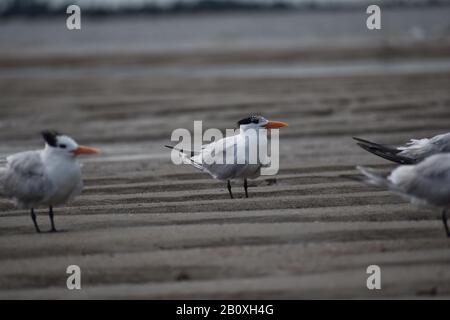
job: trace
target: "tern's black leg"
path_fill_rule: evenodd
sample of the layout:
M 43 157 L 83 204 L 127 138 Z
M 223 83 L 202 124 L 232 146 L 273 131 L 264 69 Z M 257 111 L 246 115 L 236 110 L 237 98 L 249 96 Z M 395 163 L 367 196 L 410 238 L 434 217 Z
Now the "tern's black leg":
M 36 216 L 34 210 L 34 208 L 31 208 L 31 217 L 33 221 L 36 231 L 36 232 L 40 233 L 41 232 L 36 220 Z
M 51 225 L 51 232 L 55 232 L 57 231 L 54 224 L 54 219 L 53 208 L 51 205 L 49 208 L 49 214 Z
M 248 195 L 248 188 L 247 179 L 244 179 L 244 186 L 245 194 L 246 198 L 250 197 Z
M 227 187 L 231 198 L 233 199 L 233 195 L 231 189 L 231 184 L 229 179 L 227 182 Z
M 447 211 L 445 208 L 442 213 L 442 218 L 444 225 L 447 236 L 448 237 L 450 237 L 450 233 L 447 221 Z

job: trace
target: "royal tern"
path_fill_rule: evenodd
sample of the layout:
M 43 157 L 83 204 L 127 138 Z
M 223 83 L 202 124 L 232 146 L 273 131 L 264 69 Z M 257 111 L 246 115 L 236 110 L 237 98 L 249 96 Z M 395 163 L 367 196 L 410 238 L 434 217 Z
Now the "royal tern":
M 71 138 L 53 131 L 45 131 L 41 133 L 45 141 L 45 145 L 44 149 L 36 151 L 28 151 L 15 154 L 8 157 L 6 167 L 0 169 L 0 194 L 8 198 L 12 199 L 18 208 L 31 210 L 31 215 L 36 231 L 40 232 L 36 219 L 34 209 L 38 206 L 48 206 L 52 232 L 56 231 L 53 216 L 53 206 L 59 205 L 63 204 L 77 196 L 81 192 L 83 185 L 80 165 L 76 157 L 83 154 L 94 154 L 98 152 L 96 149 L 79 145 Z
M 353 138 L 358 142 L 357 144 L 362 148 L 374 154 L 391 161 L 402 164 L 415 164 L 434 154 L 450 152 L 450 133 L 442 134 L 429 139 L 426 138 L 422 139 L 412 139 L 404 145 L 400 146 L 396 146 L 382 145 L 358 138 Z
M 254 149 L 259 156 L 259 150 L 267 151 L 267 132 L 260 131 L 263 129 L 274 129 L 287 126 L 287 123 L 278 121 L 270 121 L 261 116 L 254 115 L 238 121 L 239 130 L 238 134 L 221 139 L 207 145 L 203 145 L 200 152 L 188 152 L 169 146 L 165 146 L 179 152 L 186 161 L 186 162 L 203 171 L 209 174 L 215 179 L 222 181 L 227 181 L 227 187 L 230 197 L 233 198 L 231 187 L 231 180 L 237 179 L 242 180 L 245 192 L 245 197 L 248 198 L 248 184 L 247 179 L 254 179 L 260 176 L 261 172 L 261 168 L 265 165 L 263 157 L 257 157 L 256 161 L 249 161 L 251 157 L 249 149 Z M 232 161 L 217 162 L 216 159 L 230 159 L 231 154 Z M 238 155 L 246 155 L 241 162 Z
M 440 154 L 431 156 L 418 164 L 414 165 L 404 165 L 399 167 L 392 171 L 388 177 L 384 177 L 376 173 L 371 169 L 366 168 L 359 166 L 358 169 L 363 175 L 360 179 L 368 184 L 384 187 L 397 193 L 410 200 L 412 204 L 430 206 L 442 209 L 442 218 L 447 236 L 450 237 L 449 228 L 447 222 L 447 211 L 450 206 L 450 154 Z

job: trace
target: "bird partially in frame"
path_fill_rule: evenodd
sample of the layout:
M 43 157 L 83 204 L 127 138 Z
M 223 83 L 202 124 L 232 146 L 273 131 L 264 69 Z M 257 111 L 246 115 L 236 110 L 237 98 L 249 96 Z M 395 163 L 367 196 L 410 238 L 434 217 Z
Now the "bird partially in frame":
M 76 158 L 81 155 L 97 154 L 98 150 L 90 147 L 79 145 L 70 137 L 51 130 L 42 131 L 42 136 L 45 141 L 45 147 L 41 150 L 20 152 L 7 157 L 6 166 L 0 169 L 0 195 L 13 200 L 17 208 L 30 210 L 32 219 L 36 232 L 41 232 L 36 219 L 35 208 L 45 206 L 49 208 L 49 216 L 51 224 L 51 232 L 56 232 L 53 207 L 64 204 L 80 194 L 83 187 L 80 162 Z
M 251 152 L 248 150 L 254 147 L 254 150 L 264 149 L 267 150 L 267 134 L 259 134 L 261 129 L 276 129 L 286 127 L 288 123 L 277 121 L 270 121 L 263 117 L 258 115 L 254 115 L 238 121 L 239 133 L 235 135 L 224 138 L 202 146 L 201 151 L 197 153 L 175 148 L 172 146 L 165 146 L 179 152 L 186 162 L 206 173 L 215 179 L 227 182 L 227 187 L 230 198 L 234 198 L 231 187 L 231 180 L 242 180 L 246 198 L 249 198 L 248 189 L 248 179 L 255 179 L 261 175 L 261 169 L 264 165 L 259 157 L 255 163 L 250 163 L 247 158 L 242 162 L 238 161 L 238 155 L 243 154 L 247 155 Z M 213 160 L 218 159 L 229 159 L 232 154 L 232 163 L 218 163 Z M 249 139 L 249 135 L 256 133 L 257 141 L 253 139 Z M 256 143 L 258 146 L 250 146 L 249 143 Z
M 421 206 L 429 206 L 442 209 L 442 219 L 447 237 L 450 237 L 450 232 L 447 220 L 447 212 L 450 207 L 450 153 L 443 153 L 431 156 L 416 165 L 402 165 L 395 169 L 386 177 L 382 176 L 371 169 L 360 166 L 357 168 L 363 175 L 355 178 L 368 184 L 383 187 L 396 193 L 407 199 L 412 203 Z
M 380 144 L 359 138 L 355 137 L 352 139 L 356 140 L 358 145 L 365 150 L 378 156 L 393 162 L 401 164 L 415 164 L 423 160 L 432 155 L 440 153 L 450 153 L 450 133 L 446 133 L 435 136 L 429 139 L 428 138 L 418 139 L 412 139 L 406 144 L 398 146 L 393 146 Z

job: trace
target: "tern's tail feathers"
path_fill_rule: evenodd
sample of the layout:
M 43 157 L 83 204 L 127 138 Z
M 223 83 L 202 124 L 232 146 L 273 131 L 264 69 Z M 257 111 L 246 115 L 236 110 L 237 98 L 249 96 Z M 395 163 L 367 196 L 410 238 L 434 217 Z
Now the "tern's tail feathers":
M 174 147 L 172 146 L 166 145 L 164 146 L 168 148 L 179 152 L 184 162 L 184 163 L 193 165 L 195 167 L 201 170 L 203 170 L 204 169 L 202 165 L 195 160 L 195 152 L 193 151 L 185 150 Z
M 187 150 L 177 148 L 172 146 L 166 145 L 164 146 L 167 147 L 167 148 L 175 150 L 181 153 L 181 154 L 185 154 L 187 156 L 192 157 L 196 154 L 194 153 L 196 152 Z
M 402 151 L 395 147 L 383 145 L 371 142 L 360 138 L 355 137 L 352 139 L 356 140 L 358 145 L 365 150 L 378 156 L 391 161 L 401 164 L 414 164 L 415 160 L 404 156 L 400 156 L 399 153 Z
M 357 166 L 357 168 L 363 176 L 359 176 L 358 180 L 370 185 L 371 185 L 390 188 L 392 187 L 391 183 L 388 179 L 372 170 L 372 169 L 361 166 Z

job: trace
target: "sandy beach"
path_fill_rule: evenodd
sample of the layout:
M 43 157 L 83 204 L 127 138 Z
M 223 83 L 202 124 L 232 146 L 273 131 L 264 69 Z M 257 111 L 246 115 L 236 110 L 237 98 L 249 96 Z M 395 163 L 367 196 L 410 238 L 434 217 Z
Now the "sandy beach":
M 333 37 L 333 30 L 354 30 L 364 13 L 334 13 L 337 26 L 322 25 L 330 13 L 320 18 L 292 12 L 283 21 L 283 13 L 247 15 L 185 16 L 167 19 L 106 20 L 86 24 L 86 34 L 67 33 L 61 21 L 36 21 L 33 29 L 24 21 L 9 21 L 0 26 L 7 31 L 0 34 L 0 159 L 14 152 L 42 147 L 39 131 L 50 127 L 72 135 L 81 143 L 101 148 L 100 156 L 82 160 L 86 189 L 74 202 L 55 210 L 56 224 L 63 232 L 35 234 L 28 212 L 17 210 L 5 199 L 0 199 L 0 298 L 114 299 L 233 298 L 239 299 L 358 298 L 450 298 L 450 241 L 445 236 L 439 212 L 415 208 L 394 194 L 342 177 L 356 173 L 355 164 L 369 165 L 386 172 L 395 166 L 358 148 L 352 140 L 353 135 L 387 143 L 402 143 L 413 137 L 428 137 L 449 131 L 450 109 L 450 30 L 447 9 L 416 16 L 417 12 L 388 12 L 389 37 L 380 33 L 367 41 L 368 31 L 356 31 L 345 38 Z M 193 129 L 193 120 L 203 120 L 203 128 L 234 128 L 237 120 L 254 113 L 290 123 L 280 134 L 280 174 L 250 181 L 250 198 L 245 200 L 241 186 L 233 185 L 237 199 L 229 199 L 225 185 L 190 167 L 173 165 L 166 147 L 175 128 Z M 66 289 L 66 268 L 73 263 L 82 268 L 82 291 Z M 382 268 L 382 290 L 368 290 L 366 268 L 374 263 Z M 40 209 L 38 219 L 43 229 L 50 228 L 46 211 Z M 416 19 L 413 27 L 397 16 Z M 52 30 L 39 45 L 42 30 Z M 190 44 L 185 34 L 195 34 Z

